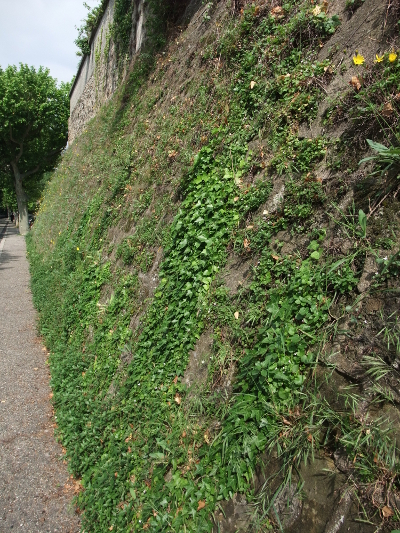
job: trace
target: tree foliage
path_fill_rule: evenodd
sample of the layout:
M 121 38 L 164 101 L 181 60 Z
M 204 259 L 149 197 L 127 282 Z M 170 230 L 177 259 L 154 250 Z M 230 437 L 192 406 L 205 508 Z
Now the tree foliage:
M 88 11 L 86 18 L 82 22 L 81 26 L 77 27 L 78 32 L 78 36 L 74 41 L 79 50 L 75 53 L 79 56 L 84 56 L 90 54 L 90 38 L 93 31 L 97 25 L 100 19 L 103 15 L 107 4 L 107 0 L 102 0 L 99 5 L 92 8 L 84 1 L 84 6 Z
M 22 216 L 26 210 L 27 202 L 26 186 L 30 189 L 34 189 L 34 182 L 41 180 L 45 172 L 53 169 L 59 156 L 67 143 L 69 108 L 69 92 L 70 84 L 63 83 L 58 87 L 57 81 L 49 75 L 49 70 L 41 67 L 37 70 L 21 63 L 19 69 L 15 66 L 9 66 L 4 70 L 0 69 L 0 172 L 4 186 L 12 182 L 16 192 L 19 212 Z

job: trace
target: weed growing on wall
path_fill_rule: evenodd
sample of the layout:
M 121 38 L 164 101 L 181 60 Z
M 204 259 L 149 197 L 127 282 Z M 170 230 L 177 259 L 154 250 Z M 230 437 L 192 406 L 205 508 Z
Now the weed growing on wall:
M 336 335 L 337 323 L 331 307 L 343 297 L 351 311 L 366 255 L 374 250 L 365 211 L 344 211 L 329 204 L 324 186 L 314 173 L 331 145 L 323 135 L 313 139 L 298 138 L 298 124 L 315 116 L 318 105 L 333 74 L 329 61 L 317 62 L 316 50 L 335 30 L 339 23 L 309 2 L 291 2 L 273 10 L 252 6 L 204 45 L 203 66 L 183 88 L 168 68 L 175 55 L 139 58 L 126 85 L 67 152 L 44 197 L 36 224 L 29 241 L 34 299 L 40 314 L 40 327 L 51 353 L 50 362 L 59 436 L 66 448 L 71 471 L 80 479 L 82 488 L 77 498 L 85 531 L 211 531 L 216 506 L 239 491 L 254 499 L 254 474 L 261 452 L 277 448 L 286 481 L 303 460 L 321 448 L 330 453 L 345 447 L 366 483 L 384 468 L 391 469 L 388 437 L 378 438 L 380 425 L 353 423 L 356 406 L 340 416 L 314 392 L 312 376 L 327 340 Z M 200 364 L 208 367 L 207 381 L 195 395 L 182 382 L 191 351 L 205 332 L 213 335 L 213 351 Z M 220 279 L 230 253 L 252 262 L 250 283 L 232 294 Z M 330 209 L 333 222 L 351 242 L 348 251 L 338 258 L 316 216 Z M 397 255 L 382 265 L 376 287 L 397 275 Z M 269 213 L 265 208 L 277 179 L 284 184 L 284 197 Z M 284 254 L 282 232 L 304 244 Z M 120 23 L 126 33 L 129 20 L 121 6 Z M 224 377 L 236 375 L 229 387 Z

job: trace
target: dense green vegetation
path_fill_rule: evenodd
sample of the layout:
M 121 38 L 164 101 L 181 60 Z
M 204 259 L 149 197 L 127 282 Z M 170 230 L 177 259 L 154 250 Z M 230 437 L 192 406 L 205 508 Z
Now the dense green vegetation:
M 20 63 L 19 67 L 9 65 L 5 70 L 0 69 L 0 186 L 3 190 L 2 203 L 10 202 L 9 207 L 13 207 L 15 199 L 18 206 L 20 231 L 24 236 L 28 230 L 28 199 L 26 187 L 29 182 L 28 190 L 39 196 L 43 189 L 44 174 L 54 169 L 67 141 L 69 107 L 68 94 L 70 85 L 63 83 L 58 87 L 57 81 L 49 75 L 49 70 L 42 67 L 36 69 Z
M 179 45 L 158 58 L 154 69 L 138 67 L 113 101 L 105 107 L 65 154 L 44 195 L 36 225 L 28 241 L 34 299 L 40 314 L 40 329 L 48 345 L 59 437 L 66 449 L 70 469 L 83 483 L 77 502 L 82 514 L 84 531 L 211 531 L 214 512 L 220 503 L 240 491 L 256 503 L 253 478 L 261 453 L 275 449 L 281 460 L 278 485 L 291 482 L 301 462 L 320 448 L 331 454 L 343 448 L 354 464 L 354 479 L 361 484 L 371 483 L 389 471 L 392 486 L 397 487 L 397 468 L 392 439 L 380 420 L 364 420 L 357 416 L 359 398 L 353 390 L 346 396 L 344 411 L 335 410 L 320 393 L 316 373 L 319 361 L 330 367 L 324 348 L 338 333 L 341 318 L 346 316 L 358 328 L 362 328 L 356 291 L 367 255 L 378 255 L 384 234 L 371 235 L 363 202 L 342 209 L 337 205 L 349 189 L 346 184 L 329 193 L 317 175 L 318 165 L 329 157 L 340 168 L 345 149 L 324 135 L 304 139 L 298 136 L 299 123 L 312 121 L 334 72 L 330 60 L 317 61 L 317 49 L 335 32 L 340 20 L 315 9 L 311 2 L 292 0 L 274 12 L 256 6 L 246 7 L 242 16 L 232 16 L 222 33 L 206 35 L 202 43 L 202 66 L 182 90 L 171 67 L 190 69 L 187 60 L 179 67 Z M 213 348 L 202 363 L 208 367 L 208 380 L 189 392 L 181 380 L 199 337 L 213 336 Z M 229 291 L 222 278 L 229 255 L 248 262 L 252 277 L 237 291 Z M 398 259 L 395 253 L 382 261 L 373 290 L 387 290 L 397 277 Z M 268 513 L 273 503 L 254 507 L 256 531 L 273 529 L 277 517 Z M 285 187 L 283 199 L 268 208 L 273 186 L 280 179 Z M 329 242 L 337 235 L 344 235 L 350 245 L 340 254 Z M 385 332 L 392 347 L 398 334 L 397 322 Z M 399 78 L 397 63 L 387 66 Z M 225 376 L 236 375 L 232 388 Z M 374 519 L 373 511 L 366 509 L 367 520 Z M 163 253 L 159 270 L 154 263 Z M 325 120 L 335 120 L 329 109 Z M 389 251 L 396 244 L 385 241 Z

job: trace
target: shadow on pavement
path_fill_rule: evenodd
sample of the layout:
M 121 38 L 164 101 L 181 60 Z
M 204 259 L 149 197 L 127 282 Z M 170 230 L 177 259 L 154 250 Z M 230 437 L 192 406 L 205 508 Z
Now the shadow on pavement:
M 8 251 L 5 249 L 6 243 L 5 241 L 3 250 L 0 249 L 0 270 L 5 270 L 13 267 L 12 266 L 11 263 L 19 260 L 19 255 Z M 0 246 L 3 238 L 7 241 L 7 238 L 13 235 L 19 235 L 18 227 L 17 229 L 14 224 L 10 223 L 6 224 L 4 221 L 0 221 Z

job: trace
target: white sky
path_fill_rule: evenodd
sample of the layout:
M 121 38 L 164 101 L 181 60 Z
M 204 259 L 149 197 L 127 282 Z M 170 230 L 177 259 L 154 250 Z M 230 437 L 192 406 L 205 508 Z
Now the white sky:
M 76 55 L 77 48 L 74 42 L 77 36 L 76 26 L 80 26 L 82 19 L 86 16 L 87 12 L 83 5 L 83 0 L 0 0 L 0 66 L 2 70 L 10 64 L 17 65 L 21 62 L 36 67 L 43 66 L 50 69 L 50 75 L 60 81 L 69 81 L 76 72 L 79 59 Z M 85 0 L 92 7 L 99 4 L 99 0 Z

